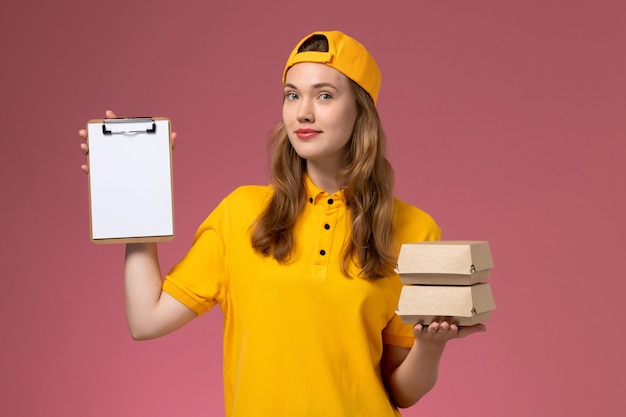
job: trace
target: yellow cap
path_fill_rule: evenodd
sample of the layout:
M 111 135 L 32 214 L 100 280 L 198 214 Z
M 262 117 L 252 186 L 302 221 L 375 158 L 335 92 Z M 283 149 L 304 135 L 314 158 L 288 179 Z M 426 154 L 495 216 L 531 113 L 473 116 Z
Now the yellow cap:
M 287 61 L 283 74 L 282 81 L 285 82 L 287 70 L 297 63 L 307 62 L 322 63 L 339 71 L 354 81 L 370 94 L 375 104 L 381 84 L 381 72 L 374 58 L 361 43 L 339 31 L 323 31 L 312 33 L 303 38 L 292 51 Z M 314 35 L 323 35 L 328 41 L 328 52 L 307 51 L 303 52 L 297 52 L 303 43 Z

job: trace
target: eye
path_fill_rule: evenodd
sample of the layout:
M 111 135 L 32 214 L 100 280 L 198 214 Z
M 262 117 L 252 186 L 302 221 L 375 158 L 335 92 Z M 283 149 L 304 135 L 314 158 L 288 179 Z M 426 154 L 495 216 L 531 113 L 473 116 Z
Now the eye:
M 328 93 L 322 93 L 319 95 L 319 99 L 323 100 L 321 101 L 326 101 L 332 99 L 332 95 Z
M 292 92 L 286 92 L 285 94 L 285 98 L 288 100 L 292 101 L 297 99 L 298 97 L 296 93 Z

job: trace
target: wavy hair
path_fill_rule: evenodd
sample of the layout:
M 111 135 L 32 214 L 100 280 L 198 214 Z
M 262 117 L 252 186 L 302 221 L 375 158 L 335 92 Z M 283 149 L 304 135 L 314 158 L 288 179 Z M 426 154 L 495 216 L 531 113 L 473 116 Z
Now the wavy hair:
M 378 279 L 392 274 L 396 262 L 397 248 L 393 226 L 394 203 L 393 198 L 393 170 L 386 156 L 386 140 L 378 114 L 371 96 L 356 83 L 349 80 L 354 92 L 357 108 L 357 118 L 348 144 L 343 168 L 338 174 L 337 179 L 342 189 L 351 217 L 351 233 L 343 248 L 341 270 L 348 277 L 349 264 L 353 263 L 362 270 L 359 275 L 368 279 Z M 251 238 L 252 245 L 257 251 L 282 263 L 288 262 L 295 243 L 293 229 L 306 201 L 304 178 L 306 170 L 306 160 L 297 155 L 288 138 L 284 124 L 280 122 L 268 135 L 268 146 L 271 155 L 270 174 L 274 190 L 272 197 L 263 211 L 254 223 Z M 323 37 L 304 44 L 301 50 L 328 51 L 328 45 Z

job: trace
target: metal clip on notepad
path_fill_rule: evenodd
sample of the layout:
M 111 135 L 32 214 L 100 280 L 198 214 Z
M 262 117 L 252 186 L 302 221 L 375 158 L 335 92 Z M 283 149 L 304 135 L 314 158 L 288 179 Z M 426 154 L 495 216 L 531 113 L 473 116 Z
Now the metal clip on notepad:
M 138 118 L 126 118 L 104 119 L 102 126 L 103 134 L 106 135 L 118 134 L 131 135 L 142 133 L 152 134 L 156 133 L 156 124 L 153 118 L 149 117 L 142 117 Z

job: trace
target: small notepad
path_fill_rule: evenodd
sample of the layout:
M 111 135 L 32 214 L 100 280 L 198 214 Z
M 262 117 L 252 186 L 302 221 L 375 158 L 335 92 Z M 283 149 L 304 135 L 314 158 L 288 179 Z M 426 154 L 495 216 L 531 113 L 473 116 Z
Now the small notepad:
M 165 118 L 90 119 L 87 126 L 89 151 L 88 155 L 91 239 L 94 243 L 116 243 L 165 241 L 174 238 L 172 158 L 170 131 L 170 121 Z

